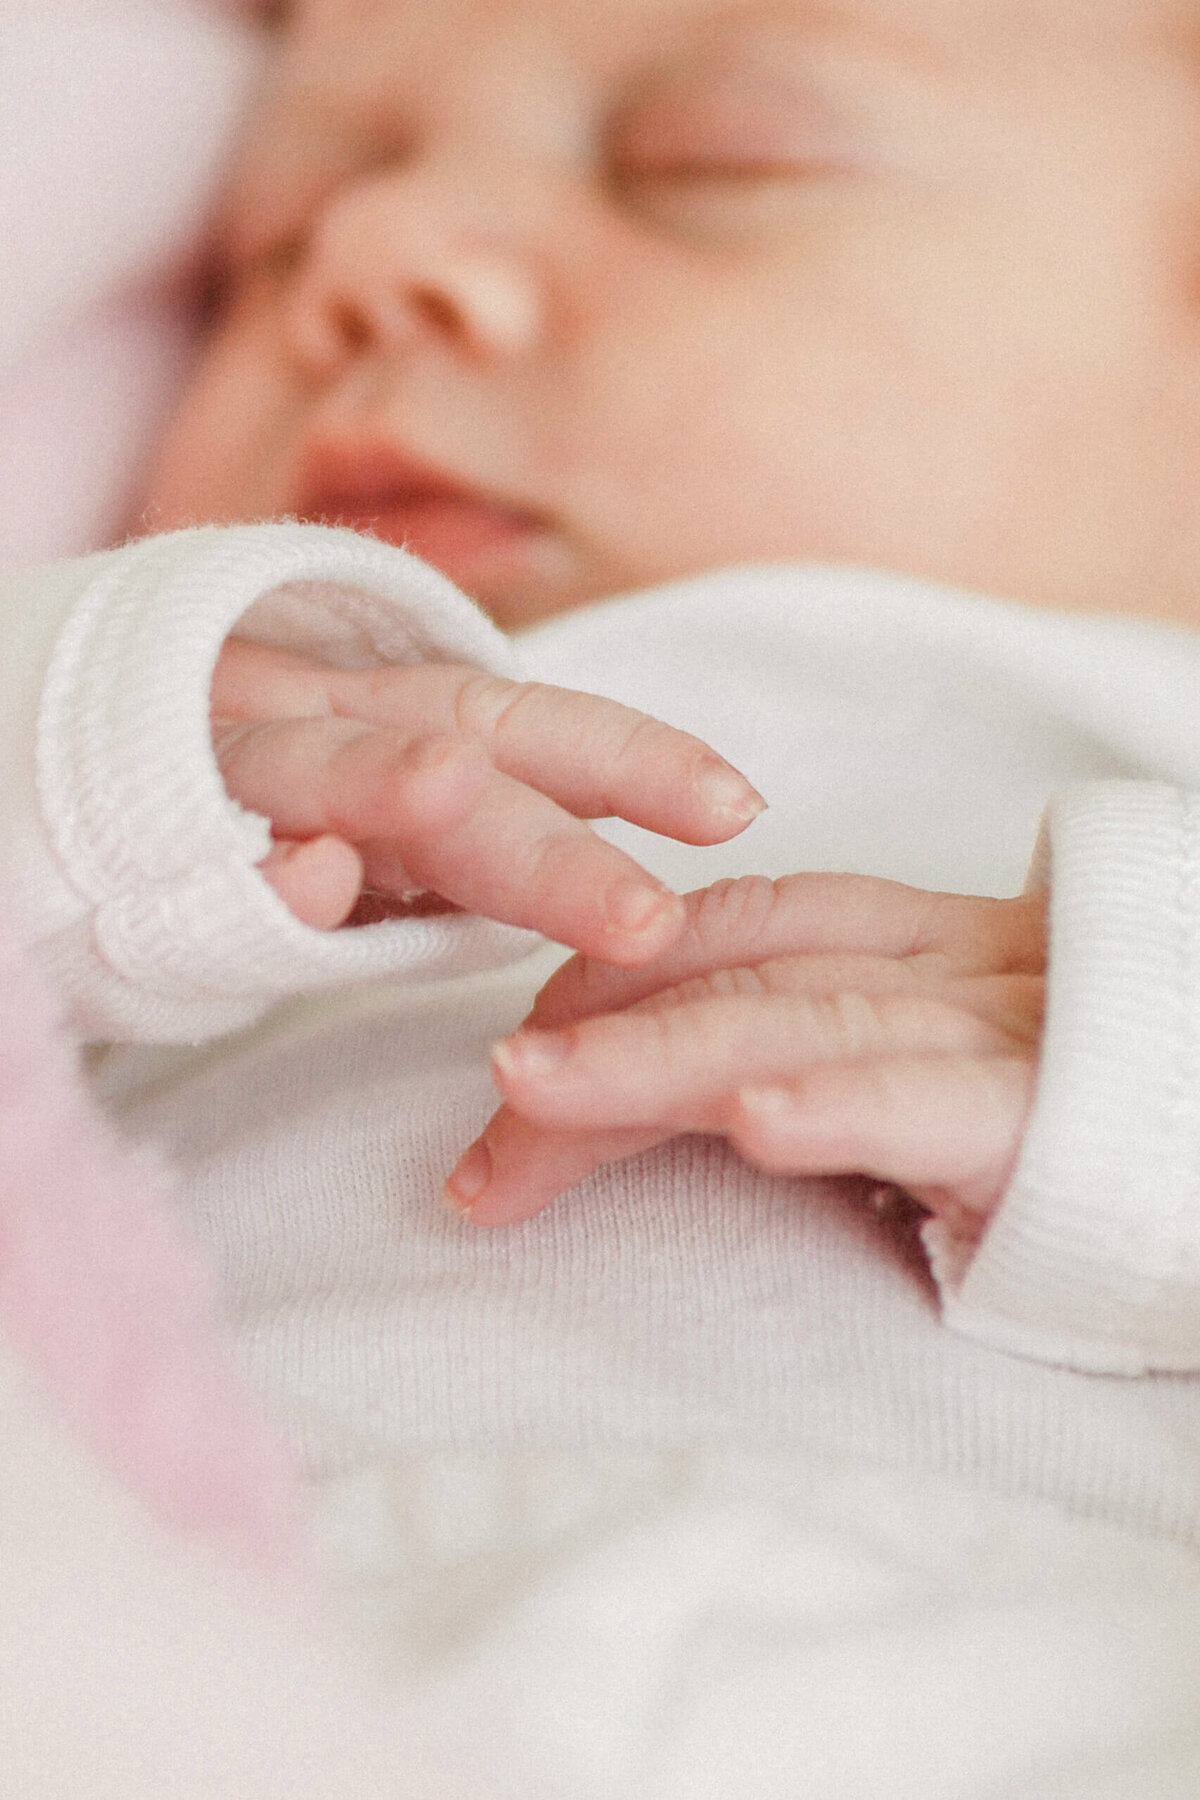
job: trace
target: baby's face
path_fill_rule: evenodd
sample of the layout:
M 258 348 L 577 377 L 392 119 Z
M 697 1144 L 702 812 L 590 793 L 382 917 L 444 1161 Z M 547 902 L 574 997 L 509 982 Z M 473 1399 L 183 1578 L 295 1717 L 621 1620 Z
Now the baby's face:
M 149 528 L 290 514 L 356 523 L 426 554 L 509 626 L 664 577 L 736 561 L 805 557 L 889 566 L 1051 604 L 1187 612 L 1200 564 L 1200 9 L 1181 0 L 696 0 L 296 0 L 273 82 L 244 153 L 222 222 L 229 295 L 154 473 L 144 521 Z

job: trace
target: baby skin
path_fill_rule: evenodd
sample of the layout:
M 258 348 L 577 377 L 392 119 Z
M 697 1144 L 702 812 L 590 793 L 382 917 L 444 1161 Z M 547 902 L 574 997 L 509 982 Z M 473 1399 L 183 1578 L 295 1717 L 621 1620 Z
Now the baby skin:
M 146 528 L 286 515 L 357 525 L 425 554 L 512 629 L 605 595 L 722 564 L 779 558 L 869 563 L 1047 606 L 1197 619 L 1200 409 L 1200 8 L 1184 0 L 609 0 L 301 0 L 280 20 L 280 56 L 215 234 L 220 296 L 210 346 L 165 443 L 143 513 Z M 267 873 L 302 918 L 330 927 L 353 912 L 361 886 L 401 896 L 415 887 L 545 930 L 584 953 L 549 983 L 525 1028 L 495 1053 L 504 1106 L 449 1178 L 448 1198 L 480 1224 L 525 1218 L 599 1161 L 686 1131 L 722 1132 L 750 1159 L 776 1171 L 862 1171 L 903 1185 L 970 1237 L 1005 1189 L 1035 1088 L 1046 941 L 1043 901 L 937 897 L 855 877 L 736 883 L 673 903 L 571 820 L 610 809 L 699 842 L 732 835 L 757 802 L 699 748 L 576 697 L 499 691 L 463 670 L 325 676 L 230 647 L 213 693 L 222 766 L 233 793 L 273 818 L 281 842 Z M 688 786 L 702 767 L 729 785 L 715 813 Z M 526 883 L 565 855 L 572 878 Z

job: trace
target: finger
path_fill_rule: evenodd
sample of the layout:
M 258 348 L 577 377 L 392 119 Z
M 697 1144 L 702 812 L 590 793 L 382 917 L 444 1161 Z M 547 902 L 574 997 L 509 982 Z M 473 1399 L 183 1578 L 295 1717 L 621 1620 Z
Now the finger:
M 979 1222 L 995 1208 L 1010 1180 L 1033 1097 L 1037 1067 L 1031 1057 L 956 1055 L 910 1055 L 852 1064 L 816 1064 L 792 1083 L 741 1090 L 727 1118 L 728 1137 L 750 1161 L 769 1171 L 809 1174 L 861 1173 L 905 1187 L 932 1210 L 948 1215 L 961 1229 L 965 1214 Z
M 938 1001 L 977 1015 L 1015 1042 L 1033 1042 L 1040 1030 L 1044 1001 L 1044 978 L 1020 974 L 959 977 L 943 975 L 920 958 L 896 959 L 843 955 L 774 958 L 747 966 L 721 967 L 635 1002 L 637 1009 L 683 1006 L 708 998 L 756 998 L 764 996 L 815 998 L 854 993 L 877 998 L 889 995 L 906 995 Z
M 662 952 L 683 923 L 683 901 L 547 797 L 493 770 L 480 746 L 443 738 L 408 742 L 397 735 L 345 720 L 297 719 L 254 726 L 223 739 L 216 748 L 219 763 L 233 797 L 271 818 L 278 833 L 295 838 L 331 833 L 362 846 L 367 883 L 380 892 L 401 895 L 415 888 L 432 890 L 459 906 L 506 923 L 531 928 L 595 956 L 630 962 Z
M 253 722 L 267 719 L 327 715 L 334 711 L 328 689 L 331 668 L 292 652 L 271 648 L 232 637 L 224 641 L 210 685 L 210 709 L 215 722 Z
M 535 929 L 559 942 L 615 962 L 635 962 L 661 953 L 677 934 L 685 917 L 682 899 L 544 795 L 493 772 L 469 811 L 449 823 L 434 815 L 417 816 L 413 808 L 393 845 L 370 843 L 363 847 L 372 884 L 388 881 L 388 859 L 395 855 L 416 885 L 433 890 L 466 909 L 511 924 Z
M 444 738 L 411 740 L 347 720 L 307 718 L 262 721 L 235 729 L 215 740 L 215 754 L 228 791 L 240 803 L 270 818 L 281 836 L 306 839 L 330 831 L 350 841 L 391 834 L 407 811 L 449 820 L 465 814 L 493 775 L 486 757 L 478 747 Z
M 653 993 L 721 968 L 792 956 L 866 957 L 912 963 L 926 973 L 932 965 L 948 976 L 1037 968 L 1044 959 L 1044 912 L 1039 898 L 1004 901 L 929 893 L 889 881 L 854 875 L 799 874 L 772 881 L 760 876 L 720 882 L 685 897 L 686 926 L 664 957 L 633 972 L 619 971 L 577 957 L 556 972 L 537 998 L 528 1023 L 545 1028 L 633 1005 Z
M 548 1132 L 502 1106 L 452 1170 L 443 1191 L 447 1204 L 477 1225 L 496 1226 L 527 1220 L 600 1165 L 641 1153 L 672 1134 L 668 1132 Z
M 328 685 L 332 706 L 343 715 L 416 735 L 462 736 L 481 745 L 498 771 L 546 794 L 578 818 L 620 816 L 649 829 L 698 844 L 720 843 L 739 832 L 762 810 L 765 803 L 743 776 L 701 740 L 608 699 L 536 683 L 519 683 L 452 665 L 425 664 L 414 667 L 331 673 Z
M 682 1006 L 636 1009 L 587 1020 L 558 1032 L 519 1031 L 493 1049 L 494 1074 L 505 1100 L 525 1117 L 553 1129 L 655 1127 L 702 1131 L 724 1129 L 729 1096 L 746 1087 L 787 1083 L 813 1062 L 847 1062 L 919 1052 L 988 1055 L 1011 1050 L 1008 1038 L 985 1019 L 944 1002 L 905 995 L 874 996 L 851 992 L 827 996 L 706 999 Z
M 300 922 L 316 929 L 332 930 L 344 923 L 356 906 L 362 886 L 362 862 L 354 848 L 340 839 L 327 835 L 305 842 L 282 840 L 276 842 L 266 857 L 258 866 L 265 879 Z
M 413 736 L 464 737 L 481 745 L 499 771 L 545 792 L 578 817 L 622 816 L 648 828 L 700 844 L 721 842 L 738 832 L 764 808 L 762 798 L 735 769 L 700 740 L 610 700 L 541 684 L 512 682 L 458 665 L 428 664 L 348 671 L 332 669 L 298 655 L 230 638 L 224 646 L 212 679 L 211 708 L 217 724 L 332 715 Z
M 725 1133 L 747 1159 L 773 1174 L 865 1174 L 901 1185 L 966 1234 L 992 1210 L 1008 1185 L 1033 1096 L 1036 1069 L 1025 1057 L 915 1056 L 876 1062 L 814 1064 L 791 1086 L 744 1089 L 723 1106 Z M 456 1166 L 445 1187 L 448 1204 L 478 1225 L 497 1226 L 528 1219 L 600 1165 L 640 1154 L 674 1134 L 666 1130 L 550 1131 L 503 1106 Z

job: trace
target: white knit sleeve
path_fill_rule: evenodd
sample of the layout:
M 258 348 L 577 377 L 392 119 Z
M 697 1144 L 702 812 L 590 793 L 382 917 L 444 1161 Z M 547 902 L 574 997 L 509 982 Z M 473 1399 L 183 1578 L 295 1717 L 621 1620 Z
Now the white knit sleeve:
M 1049 808 L 1038 859 L 1050 884 L 1050 948 L 1046 1021 L 1036 1102 L 1013 1180 L 976 1253 L 962 1252 L 935 1223 L 925 1230 L 948 1324 L 998 1348 L 1089 1371 L 1127 1374 L 1200 1369 L 1200 796 L 1157 784 L 1112 781 L 1067 790 Z
M 269 824 L 227 797 L 209 744 L 209 686 L 221 644 L 232 629 L 257 641 L 290 646 L 345 668 L 429 659 L 467 661 L 501 672 L 509 668 L 506 640 L 449 583 L 413 557 L 350 532 L 287 524 L 203 529 L 160 536 L 81 560 L 0 573 L 0 877 L 22 936 L 52 975 L 78 1029 L 87 1037 L 189 1042 L 245 1024 L 287 993 L 384 976 L 452 974 L 504 960 L 529 944 L 530 936 L 462 915 L 388 922 L 334 933 L 302 927 L 254 867 L 269 849 Z

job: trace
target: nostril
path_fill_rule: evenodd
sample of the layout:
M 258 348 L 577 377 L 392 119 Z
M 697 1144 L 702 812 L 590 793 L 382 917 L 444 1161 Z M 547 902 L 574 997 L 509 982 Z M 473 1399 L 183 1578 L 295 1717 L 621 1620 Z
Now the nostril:
M 302 371 L 309 377 L 323 382 L 332 378 L 351 360 L 364 353 L 370 343 L 371 327 L 363 312 L 349 300 L 335 294 L 315 295 L 310 288 L 295 295 L 287 312 L 286 333 L 290 348 Z
M 336 340 L 343 354 L 355 355 L 367 350 L 371 335 L 369 327 L 361 312 L 345 300 L 335 300 L 329 303 L 327 310 L 327 323 L 330 337 Z
M 457 339 L 464 335 L 461 310 L 455 306 L 451 300 L 433 288 L 418 288 L 410 295 L 410 306 L 421 322 L 441 336 Z

